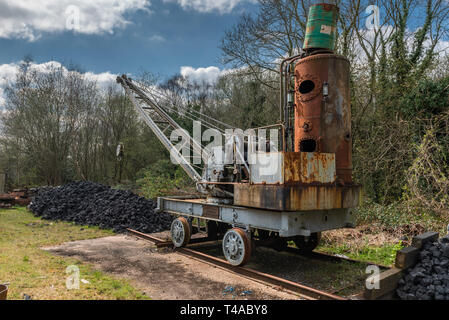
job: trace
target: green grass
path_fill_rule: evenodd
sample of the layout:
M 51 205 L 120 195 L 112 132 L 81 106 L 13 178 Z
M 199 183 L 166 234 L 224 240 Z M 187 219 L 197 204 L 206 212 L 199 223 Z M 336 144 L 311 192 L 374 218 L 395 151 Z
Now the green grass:
M 393 245 L 387 244 L 379 247 L 371 246 L 362 246 L 356 248 L 346 244 L 337 246 L 323 245 L 320 246 L 316 249 L 319 251 L 330 254 L 337 254 L 344 255 L 352 259 L 365 262 L 369 262 L 387 266 L 390 266 L 394 264 L 396 256 L 396 252 L 404 247 L 400 241 L 398 243 Z
M 149 299 L 130 285 L 127 281 L 115 278 L 93 269 L 91 265 L 69 258 L 57 257 L 41 249 L 41 247 L 55 245 L 70 241 L 96 238 L 113 235 L 111 230 L 102 230 L 96 227 L 81 226 L 70 223 L 45 221 L 35 217 L 24 208 L 15 208 L 6 210 L 0 210 L 0 283 L 9 283 L 8 299 L 22 299 L 25 293 L 35 299 Z M 71 265 L 76 265 L 80 271 L 80 279 L 88 280 L 88 283 L 80 283 L 80 288 L 70 290 L 66 289 L 66 280 L 68 276 L 65 269 Z

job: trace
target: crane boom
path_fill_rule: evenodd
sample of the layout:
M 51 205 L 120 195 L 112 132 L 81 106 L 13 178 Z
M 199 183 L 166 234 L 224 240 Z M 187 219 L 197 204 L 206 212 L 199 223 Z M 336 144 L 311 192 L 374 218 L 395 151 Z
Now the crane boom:
M 170 153 L 177 162 L 185 171 L 191 179 L 197 183 L 201 182 L 202 178 L 201 176 L 173 144 L 158 125 L 158 123 L 166 124 L 169 127 L 176 130 L 193 149 L 195 154 L 201 155 L 203 159 L 207 159 L 208 155 L 207 151 L 196 141 L 181 127 L 172 118 L 171 116 L 156 103 L 142 90 L 131 81 L 125 74 L 120 77 L 117 77 L 117 82 L 121 84 L 132 103 L 138 113 L 153 132 L 159 140 Z M 146 107 L 142 106 L 143 105 L 136 100 L 139 100 L 145 103 Z M 161 120 L 153 120 L 157 117 Z

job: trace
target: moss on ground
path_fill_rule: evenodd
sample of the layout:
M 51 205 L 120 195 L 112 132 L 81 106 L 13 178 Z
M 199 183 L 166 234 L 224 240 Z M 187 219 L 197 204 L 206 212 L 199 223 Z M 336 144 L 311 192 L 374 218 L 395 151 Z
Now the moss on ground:
M 382 265 L 387 266 L 391 266 L 394 264 L 396 256 L 396 252 L 404 247 L 400 240 L 397 244 L 385 244 L 381 246 L 373 246 L 367 245 L 359 247 L 354 247 L 347 244 L 340 245 L 334 246 L 327 244 L 322 245 L 317 248 L 317 251 L 335 255 L 343 255 L 349 258 L 360 261 L 368 263 L 373 263 Z

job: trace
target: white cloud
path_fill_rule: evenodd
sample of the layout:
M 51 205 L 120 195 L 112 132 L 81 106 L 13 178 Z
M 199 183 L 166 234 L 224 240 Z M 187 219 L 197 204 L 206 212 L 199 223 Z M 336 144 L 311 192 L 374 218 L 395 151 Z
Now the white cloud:
M 204 83 L 215 84 L 219 77 L 230 71 L 226 70 L 220 70 L 218 67 L 212 66 L 205 68 L 195 68 L 188 66 L 183 66 L 180 71 L 181 75 L 189 81 L 195 83 Z
M 167 40 L 164 37 L 158 34 L 154 34 L 153 36 L 149 37 L 150 42 L 151 41 L 158 42 L 164 42 Z
M 15 77 L 17 70 L 18 65 L 13 63 L 9 64 L 6 64 L 0 65 L 0 87 L 4 87 L 8 82 L 10 80 L 16 79 L 15 78 Z
M 109 72 L 105 72 L 97 74 L 92 72 L 88 72 L 83 75 L 88 79 L 88 80 L 96 82 L 97 86 L 101 89 L 106 89 L 112 84 L 116 84 L 117 75 Z
M 0 65 L 0 109 L 6 104 L 4 88 L 11 82 L 9 81 L 14 81 L 17 71 L 17 65 L 15 64 L 2 64 L 4 65 Z
M 245 3 L 256 3 L 256 0 L 164 0 L 164 2 L 176 2 L 185 10 L 194 10 L 203 13 L 216 11 L 222 14 L 226 13 L 230 13 L 238 4 Z
M 150 1 L 146 0 L 41 0 L 22 0 L 18 1 L 0 0 L 0 38 L 18 38 L 33 41 L 37 39 L 44 33 L 48 33 L 61 32 L 65 30 L 73 30 L 78 33 L 87 34 L 94 34 L 113 33 L 114 29 L 119 28 L 123 28 L 131 22 L 125 19 L 125 14 L 138 10 L 145 10 L 149 12 Z
M 12 63 L 0 65 L 0 109 L 4 108 L 6 100 L 4 89 L 7 85 L 14 83 L 18 70 L 20 63 Z M 99 73 L 87 72 L 83 74 L 85 79 L 96 82 L 98 89 L 106 89 L 112 84 L 116 84 L 116 79 L 117 75 L 107 72 Z M 62 68 L 64 72 L 72 72 L 67 70 L 67 68 L 63 67 L 61 63 L 56 61 L 51 61 L 39 64 L 32 63 L 29 70 L 34 70 L 40 72 L 47 72 L 53 68 Z

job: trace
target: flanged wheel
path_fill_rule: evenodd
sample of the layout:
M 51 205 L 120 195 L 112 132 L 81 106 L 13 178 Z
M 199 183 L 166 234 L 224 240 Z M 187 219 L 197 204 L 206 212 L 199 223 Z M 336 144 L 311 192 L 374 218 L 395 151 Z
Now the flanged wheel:
M 239 228 L 234 228 L 227 231 L 223 239 L 223 252 L 225 257 L 230 264 L 236 266 L 242 266 L 248 262 L 250 258 L 251 254 L 251 241 L 245 231 Z
M 309 237 L 301 236 L 296 236 L 293 241 L 300 251 L 304 253 L 308 253 L 314 250 L 318 245 L 321 239 L 321 232 L 316 232 L 318 233 L 312 233 Z
M 182 247 L 186 245 L 187 245 L 190 240 L 191 234 L 191 228 L 189 223 L 187 219 L 183 217 L 179 217 L 173 221 L 171 225 L 171 235 L 172 241 L 175 247 Z

